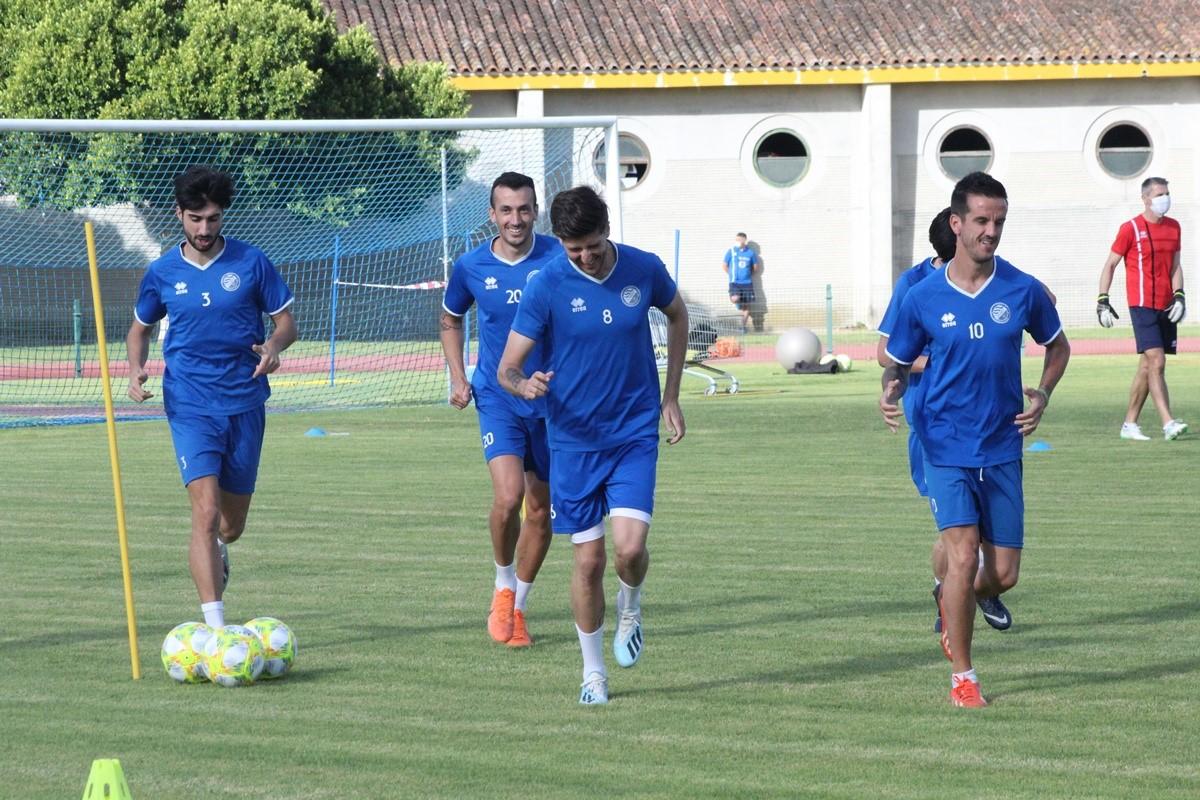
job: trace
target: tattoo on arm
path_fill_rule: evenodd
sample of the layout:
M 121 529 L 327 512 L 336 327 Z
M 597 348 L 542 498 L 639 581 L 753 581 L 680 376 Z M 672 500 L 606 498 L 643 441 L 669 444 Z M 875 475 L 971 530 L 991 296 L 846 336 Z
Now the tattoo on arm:
M 521 371 L 513 367 L 511 367 L 506 371 L 505 376 L 514 391 L 519 391 L 520 385 L 525 378 Z

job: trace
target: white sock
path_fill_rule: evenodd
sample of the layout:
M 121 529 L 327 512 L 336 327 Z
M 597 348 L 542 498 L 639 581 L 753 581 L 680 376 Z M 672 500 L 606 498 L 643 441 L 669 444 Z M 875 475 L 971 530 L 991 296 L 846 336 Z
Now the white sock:
M 967 671 L 960 673 L 952 673 L 951 688 L 963 682 L 968 680 L 977 684 L 979 683 L 975 670 L 972 668 Z
M 525 611 L 527 598 L 532 588 L 533 583 L 523 581 L 518 578 L 516 582 L 515 601 L 515 610 Z
M 589 633 L 585 633 L 576 625 L 577 632 L 583 657 L 583 679 L 586 680 L 591 673 L 599 673 L 603 676 L 607 675 L 604 660 L 604 627 L 602 623 L 596 631 Z
M 516 579 L 515 562 L 505 566 L 496 563 L 495 589 L 499 590 L 505 589 L 512 590 L 516 589 Z
M 220 628 L 224 626 L 224 608 L 223 601 L 219 600 L 207 603 L 202 603 L 200 608 L 205 619 L 205 623 L 209 626 L 215 628 Z
M 622 580 L 618 577 L 619 588 L 616 602 L 618 610 L 631 611 L 635 612 L 640 610 L 640 598 L 642 587 L 644 583 L 636 587 L 629 586 Z

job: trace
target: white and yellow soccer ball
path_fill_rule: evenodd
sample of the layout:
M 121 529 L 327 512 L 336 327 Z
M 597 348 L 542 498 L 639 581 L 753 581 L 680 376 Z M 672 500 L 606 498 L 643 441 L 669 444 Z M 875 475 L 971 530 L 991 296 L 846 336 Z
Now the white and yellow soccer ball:
M 252 684 L 261 675 L 265 661 L 262 643 L 255 631 L 241 625 L 227 625 L 213 633 L 204 650 L 208 675 L 213 682 L 225 687 L 234 687 Z
M 204 649 L 215 631 L 206 624 L 199 622 L 187 622 L 178 625 L 170 631 L 164 640 L 161 650 L 161 658 L 167 674 L 174 680 L 181 683 L 192 684 L 207 681 L 208 677 Z
M 256 632 L 263 644 L 265 663 L 261 677 L 263 679 L 272 679 L 281 677 L 290 670 L 297 654 L 297 643 L 296 638 L 288 626 L 276 618 L 263 616 L 255 618 L 247 622 L 246 627 Z

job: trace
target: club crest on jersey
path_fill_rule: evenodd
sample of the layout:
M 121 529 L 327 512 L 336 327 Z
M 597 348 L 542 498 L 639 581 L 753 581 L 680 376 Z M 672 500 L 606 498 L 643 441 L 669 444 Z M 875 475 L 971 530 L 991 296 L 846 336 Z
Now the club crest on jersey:
M 570 302 L 573 313 L 581 312 L 585 312 L 587 309 L 585 302 L 582 297 L 575 297 Z
M 498 283 L 496 278 L 492 276 L 489 276 L 484 279 L 484 286 L 485 290 L 494 290 L 498 288 Z
M 621 290 L 620 296 L 623 304 L 629 307 L 636 307 L 640 304 L 641 294 L 640 289 L 636 286 L 630 285 Z
M 941 316 L 942 328 L 956 327 L 956 319 L 954 314 L 950 312 L 946 312 Z
M 526 279 L 527 283 L 540 271 L 536 269 L 531 271 L 527 274 Z
M 241 281 L 239 275 L 233 272 L 227 272 L 221 276 L 220 283 L 223 289 L 229 292 L 234 292 L 240 287 Z
M 992 320 L 1000 324 L 1007 323 L 1011 318 L 1011 312 L 1008 306 L 1002 302 L 997 302 L 991 306 L 989 312 Z
M 174 283 L 175 292 L 176 296 L 180 295 L 187 294 L 188 291 L 186 282 L 182 281 Z

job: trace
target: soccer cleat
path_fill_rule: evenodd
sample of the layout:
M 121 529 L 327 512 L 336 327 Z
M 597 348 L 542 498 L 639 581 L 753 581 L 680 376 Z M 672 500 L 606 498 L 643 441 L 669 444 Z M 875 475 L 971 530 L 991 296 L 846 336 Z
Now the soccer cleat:
M 641 623 L 641 611 L 618 611 L 618 625 L 613 641 L 614 657 L 619 665 L 626 668 L 634 666 L 640 657 L 644 644 Z
M 997 596 L 977 599 L 977 604 L 984 617 L 985 621 L 993 628 L 1001 631 L 1009 629 L 1013 623 L 1011 614 L 998 595 Z
M 1181 435 L 1188 432 L 1189 426 L 1184 421 L 1177 419 L 1173 419 L 1167 425 L 1163 426 L 1164 440 L 1171 441 L 1176 439 Z
M 222 583 L 221 588 L 223 593 L 228 584 L 230 572 L 230 564 L 227 544 L 218 537 L 217 542 L 217 546 L 222 565 Z
M 533 641 L 528 632 L 523 611 L 514 609 L 512 623 L 512 633 L 510 637 L 507 641 L 507 646 L 515 648 L 528 647 L 532 645 Z
M 579 703 L 586 705 L 600 705 L 608 703 L 608 689 L 606 676 L 599 672 L 591 672 L 581 685 Z
M 1124 440 L 1145 441 L 1149 441 L 1150 437 L 1145 435 L 1141 430 L 1140 426 L 1136 423 L 1125 422 L 1121 425 L 1120 438 Z
M 937 613 L 933 627 L 933 632 L 937 633 L 941 633 L 943 624 L 940 607 L 938 599 L 940 583 L 935 583 L 935 586 L 932 592 L 937 608 Z
M 941 594 L 942 584 L 938 584 L 933 591 L 934 597 L 938 607 L 939 614 L 938 619 L 940 623 L 938 630 L 940 631 L 939 642 L 943 652 L 947 660 L 953 661 L 951 649 L 948 634 L 945 623 L 945 617 L 941 602 Z
M 980 708 L 989 705 L 982 695 L 978 682 L 969 679 L 955 680 L 950 693 L 950 700 L 954 706 L 966 708 Z
M 487 621 L 487 627 L 490 635 L 496 642 L 505 643 L 513 636 L 515 593 L 511 590 L 506 588 L 495 590 Z

